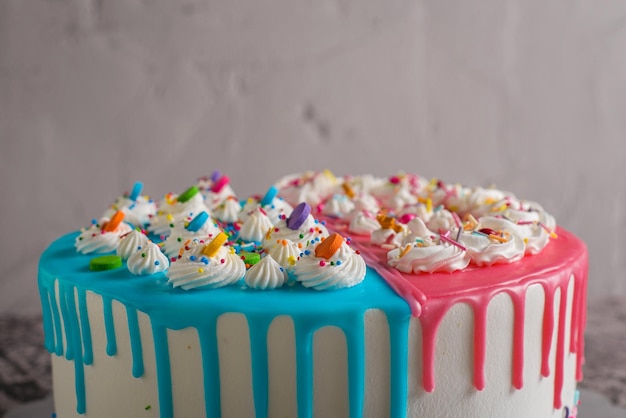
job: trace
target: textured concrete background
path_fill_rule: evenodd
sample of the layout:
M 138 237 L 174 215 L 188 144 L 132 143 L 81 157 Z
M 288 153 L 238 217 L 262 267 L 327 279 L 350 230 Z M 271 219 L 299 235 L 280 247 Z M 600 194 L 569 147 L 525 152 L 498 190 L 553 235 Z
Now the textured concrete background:
M 144 181 L 148 195 L 184 190 L 193 180 L 218 168 L 229 175 L 239 196 L 262 191 L 279 176 L 290 172 L 328 167 L 338 174 L 365 172 L 391 174 L 401 169 L 470 185 L 495 185 L 542 203 L 562 225 L 587 240 L 591 255 L 591 296 L 626 293 L 624 233 L 626 130 L 626 3 L 617 1 L 527 0 L 458 1 L 356 0 L 267 0 L 261 1 L 191 0 L 0 0 L 0 312 L 37 312 L 36 265 L 39 254 L 55 237 L 89 223 L 136 180 Z

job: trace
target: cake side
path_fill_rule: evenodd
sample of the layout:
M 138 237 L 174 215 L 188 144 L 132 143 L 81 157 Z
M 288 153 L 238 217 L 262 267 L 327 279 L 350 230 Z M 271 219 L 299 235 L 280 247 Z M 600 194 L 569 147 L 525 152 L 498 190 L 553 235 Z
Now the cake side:
M 584 312 L 586 250 L 580 241 L 561 230 L 562 237 L 548 248 L 556 249 L 571 242 L 577 250 L 571 257 L 555 261 L 548 252 L 527 258 L 528 270 L 497 286 L 479 285 L 483 290 L 481 298 L 470 297 L 452 286 L 439 287 L 441 277 L 433 275 L 420 276 L 422 289 L 428 289 L 426 280 L 433 283 L 421 317 L 410 317 L 409 305 L 392 291 L 373 270 L 360 287 L 330 293 L 304 292 L 295 304 L 305 306 L 310 316 L 288 315 L 282 305 L 290 296 L 278 293 L 268 299 L 267 293 L 231 289 L 195 293 L 207 298 L 198 307 L 190 304 L 192 297 L 164 286 L 164 278 L 140 279 L 123 270 L 94 273 L 85 268 L 90 258 L 76 253 L 71 249 L 72 234 L 57 242 L 42 256 L 40 280 L 48 349 L 54 352 L 55 394 L 59 416 L 76 416 L 82 402 L 88 416 L 110 416 L 111 404 L 119 405 L 124 412 L 141 410 L 141 416 L 178 416 L 180 408 L 194 408 L 192 416 L 249 416 L 252 410 L 258 416 L 308 416 L 313 411 L 333 416 L 413 416 L 438 416 L 444 408 L 473 418 L 495 413 L 505 416 L 560 416 L 564 408 L 572 406 L 577 369 L 581 361 L 579 331 Z M 521 336 L 523 343 L 523 386 L 515 389 L 515 357 Z M 473 329 L 484 329 L 484 367 L 477 372 L 475 355 L 481 345 Z M 107 400 L 97 382 L 116 381 L 120 390 Z M 483 326 L 475 327 L 475 305 L 478 300 L 485 310 Z M 505 290 L 523 289 L 523 321 L 519 316 L 519 301 Z M 561 380 L 563 405 L 555 407 L 557 380 Z M 374 304 L 361 297 L 364 290 L 376 295 Z M 544 335 L 551 311 L 554 332 Z M 484 387 L 476 389 L 476 375 L 484 374 Z M 156 291 L 153 300 L 145 300 L 148 287 Z M 171 313 L 184 308 L 184 322 Z M 541 262 L 548 257 L 553 268 L 546 270 Z M 273 394 L 288 388 L 290 396 Z M 99 399 L 104 402 L 100 412 L 96 405 Z M 437 386 L 427 387 L 431 377 Z M 176 377 L 184 369 L 184 377 Z

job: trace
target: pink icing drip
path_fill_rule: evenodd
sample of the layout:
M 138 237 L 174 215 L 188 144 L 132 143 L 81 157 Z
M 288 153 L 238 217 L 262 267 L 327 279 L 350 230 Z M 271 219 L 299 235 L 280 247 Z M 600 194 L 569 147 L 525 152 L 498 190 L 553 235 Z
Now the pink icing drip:
M 513 345 L 513 356 L 512 360 L 513 364 L 512 381 L 513 386 L 517 389 L 521 389 L 523 385 L 524 355 L 524 334 L 525 324 L 524 320 L 525 314 L 525 307 L 526 289 L 523 289 L 520 293 L 511 292 L 507 292 L 512 299 L 514 310 L 514 322 Z
M 435 389 L 435 367 L 436 337 L 439 324 L 449 309 L 457 303 L 468 303 L 474 311 L 474 386 L 481 391 L 486 385 L 484 369 L 486 350 L 487 307 L 492 298 L 499 293 L 506 292 L 510 297 L 513 305 L 514 321 L 512 363 L 512 386 L 518 389 L 523 388 L 524 350 L 524 322 L 527 287 L 536 284 L 542 285 L 545 297 L 542 332 L 542 352 L 541 375 L 547 378 L 550 374 L 549 360 L 554 330 L 554 300 L 556 289 L 560 289 L 559 317 L 558 321 L 554 389 L 554 407 L 558 409 L 562 406 L 561 394 L 564 380 L 566 314 L 567 310 L 567 294 L 570 278 L 574 277 L 574 290 L 570 334 L 569 352 L 576 354 L 576 380 L 582 380 L 582 372 L 584 341 L 583 334 L 586 321 L 586 294 L 588 259 L 585 245 L 572 234 L 562 229 L 557 229 L 559 238 L 550 243 L 539 255 L 527 256 L 513 264 L 500 264 L 485 268 L 470 267 L 461 272 L 412 275 L 402 273 L 387 264 L 387 250 L 371 245 L 368 237 L 352 237 L 352 246 L 360 251 L 367 263 L 376 270 L 409 305 L 414 316 L 419 317 L 422 329 L 423 351 L 423 387 L 428 393 Z M 328 226 L 333 227 L 332 220 L 328 219 Z
M 473 307 L 474 309 L 474 385 L 477 390 L 483 390 L 485 386 L 485 364 L 487 335 L 487 311 L 488 299 L 482 303 L 475 303 Z
M 545 297 L 544 308 L 543 324 L 542 347 L 542 356 L 541 375 L 547 378 L 550 374 L 549 356 L 553 336 L 554 324 L 554 305 L 555 287 L 544 286 L 544 293 Z

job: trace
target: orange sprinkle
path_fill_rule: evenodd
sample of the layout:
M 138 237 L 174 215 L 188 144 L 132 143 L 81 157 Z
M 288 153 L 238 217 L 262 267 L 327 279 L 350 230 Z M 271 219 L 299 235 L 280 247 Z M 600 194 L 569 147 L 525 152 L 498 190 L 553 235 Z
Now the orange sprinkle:
M 405 256 L 410 251 L 411 247 L 410 243 L 409 245 L 407 245 L 401 250 L 399 258 L 401 258 Z
M 329 235 L 326 239 L 315 248 L 315 253 L 316 257 L 322 257 L 328 260 L 332 257 L 341 246 L 344 241 L 343 237 L 336 233 L 332 233 L 334 234 Z
M 495 235 L 491 234 L 490 233 L 489 238 L 490 238 L 494 240 L 498 241 L 502 243 L 505 243 L 509 241 L 507 239 L 500 236 Z
M 355 194 L 355 193 L 351 186 L 347 183 L 343 183 L 342 186 L 343 189 L 346 195 L 350 198 L 354 198 Z
M 102 230 L 104 232 L 111 232 L 115 230 L 122 221 L 123 220 L 125 216 L 124 212 L 118 210 L 111 218 L 110 220 L 103 225 Z

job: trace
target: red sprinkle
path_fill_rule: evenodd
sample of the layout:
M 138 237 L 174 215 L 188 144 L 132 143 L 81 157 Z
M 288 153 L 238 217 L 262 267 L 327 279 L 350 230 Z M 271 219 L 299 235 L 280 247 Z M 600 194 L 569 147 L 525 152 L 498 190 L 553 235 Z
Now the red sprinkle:
M 320 266 L 324 267 L 326 264 L 327 263 L 323 260 L 322 259 L 319 263 Z

